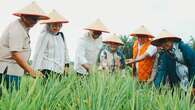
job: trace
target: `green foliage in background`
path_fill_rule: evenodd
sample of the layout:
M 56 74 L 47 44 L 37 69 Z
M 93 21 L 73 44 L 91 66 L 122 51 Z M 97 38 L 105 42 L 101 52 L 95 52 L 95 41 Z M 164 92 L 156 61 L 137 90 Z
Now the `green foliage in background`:
M 136 39 L 134 36 L 133 38 L 127 35 L 121 35 L 120 37 L 122 41 L 124 44 L 124 45 L 120 47 L 122 48 L 120 48 L 123 53 L 124 54 L 126 59 L 129 59 L 133 57 L 133 46 L 134 42 Z

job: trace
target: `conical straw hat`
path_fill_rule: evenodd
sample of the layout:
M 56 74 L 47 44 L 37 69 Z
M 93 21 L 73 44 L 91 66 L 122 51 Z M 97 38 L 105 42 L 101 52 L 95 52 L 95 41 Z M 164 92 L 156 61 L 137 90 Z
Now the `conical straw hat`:
M 161 41 L 164 39 L 173 39 L 177 41 L 180 41 L 182 39 L 178 37 L 177 37 L 166 30 L 164 29 L 159 33 L 159 37 L 156 37 L 151 43 L 154 45 L 159 46 Z
M 41 19 L 49 19 L 49 18 L 44 12 L 36 3 L 37 2 L 32 2 L 32 3 L 28 5 L 22 9 L 17 11 L 14 13 L 13 14 L 13 15 L 21 17 L 23 15 L 27 15 L 38 16 L 40 20 Z
M 107 29 L 101 21 L 100 19 L 97 19 L 95 22 L 85 28 L 87 30 L 91 30 L 104 32 L 109 33 L 108 29 Z
M 41 24 L 50 23 L 66 23 L 70 22 L 67 20 L 62 16 L 55 10 L 51 10 L 53 11 L 51 12 L 47 15 L 51 18 L 47 20 L 43 20 L 42 19 Z
M 120 36 L 118 36 L 115 34 L 112 35 L 106 38 L 103 42 L 106 43 L 111 43 L 109 42 L 113 43 L 116 43 L 122 45 L 124 44 L 119 37 Z
M 154 37 L 144 25 L 143 25 L 137 29 L 132 33 L 130 34 L 131 36 L 142 35 L 147 35 L 149 37 L 154 38 Z

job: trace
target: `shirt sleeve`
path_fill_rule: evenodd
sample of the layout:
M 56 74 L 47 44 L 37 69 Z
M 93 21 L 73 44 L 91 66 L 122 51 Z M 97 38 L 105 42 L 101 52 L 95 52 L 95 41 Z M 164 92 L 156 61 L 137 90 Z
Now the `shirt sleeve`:
M 119 68 L 124 69 L 125 67 L 125 57 L 123 53 L 122 52 L 118 52 L 118 53 L 120 57 L 121 67 Z
M 102 50 L 100 53 L 99 58 L 100 56 L 100 63 L 102 63 L 102 61 L 107 59 L 106 56 L 107 58 L 106 54 L 107 54 L 105 50 Z
M 9 45 L 10 51 L 22 51 L 25 39 L 24 40 L 25 36 L 24 38 L 24 34 L 21 29 L 20 31 L 20 29 L 19 26 L 18 28 L 16 24 L 15 26 L 10 26 L 9 33 Z
M 65 37 L 64 36 L 64 40 L 65 52 L 65 58 L 64 56 L 65 60 L 65 64 L 71 63 L 70 62 L 69 53 L 67 46 Z
M 154 56 L 155 55 L 157 51 L 157 47 L 152 45 L 150 45 L 146 51 L 146 53 L 148 53 L 150 57 Z
M 167 58 L 167 57 L 165 53 L 164 53 L 160 55 L 158 61 L 158 65 L 155 78 L 154 81 L 154 83 L 155 87 L 159 88 L 162 83 L 163 83 L 165 79 L 167 74 L 166 75 L 167 69 L 166 65 L 167 67 L 167 60 L 166 62 Z

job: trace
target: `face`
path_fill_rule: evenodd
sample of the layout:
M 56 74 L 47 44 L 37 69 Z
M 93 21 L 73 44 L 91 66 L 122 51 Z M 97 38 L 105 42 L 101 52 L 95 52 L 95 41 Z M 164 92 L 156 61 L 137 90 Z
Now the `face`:
M 166 50 L 169 50 L 173 48 L 173 40 L 165 40 L 161 43 L 161 47 Z
M 27 15 L 22 15 L 21 18 L 22 21 L 27 28 L 32 28 L 37 22 L 39 17 L 35 16 Z
M 99 38 L 102 33 L 103 32 L 97 31 L 92 31 L 92 37 L 95 39 Z
M 59 32 L 62 26 L 62 23 L 51 23 L 50 25 L 49 23 L 49 28 L 52 33 L 56 33 Z
M 138 39 L 138 42 L 141 44 L 143 44 L 149 40 L 150 39 L 146 36 L 142 35 L 137 35 Z
M 120 45 L 121 44 L 109 42 L 109 44 L 108 44 L 111 49 L 112 52 L 115 52 Z

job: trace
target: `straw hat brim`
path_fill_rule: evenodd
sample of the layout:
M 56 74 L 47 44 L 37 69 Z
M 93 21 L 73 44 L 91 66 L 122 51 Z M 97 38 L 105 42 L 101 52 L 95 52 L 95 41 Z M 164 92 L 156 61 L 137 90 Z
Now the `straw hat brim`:
M 156 46 L 160 46 L 161 44 L 159 43 L 163 40 L 167 39 L 171 39 L 175 41 L 181 41 L 181 38 L 177 37 L 160 37 L 162 38 L 157 38 L 152 41 L 151 44 Z
M 50 18 L 48 16 L 44 15 L 36 14 L 22 13 L 13 13 L 13 15 L 20 17 L 23 15 L 36 16 L 37 16 L 39 20 L 48 20 Z
M 66 23 L 70 22 L 67 20 L 60 14 L 55 10 L 54 9 L 48 14 L 48 18 L 49 17 L 51 18 L 47 20 L 43 20 L 39 23 L 42 24 L 55 23 Z
M 150 38 L 154 38 L 154 36 L 149 34 L 139 34 L 133 33 L 131 34 L 130 35 L 130 36 L 134 36 L 137 37 L 137 35 L 141 35 L 148 36 Z
M 43 24 L 56 23 L 69 23 L 69 21 L 44 21 L 46 22 L 42 22 L 39 24 Z
M 114 43 L 120 45 L 125 45 L 123 43 L 112 41 L 103 41 L 103 43 Z
M 87 28 L 83 28 L 86 30 L 94 31 L 98 31 L 106 33 L 111 33 L 108 31 L 102 30 L 98 29 L 100 30 L 96 29 L 93 29 L 89 28 L 91 29 Z

